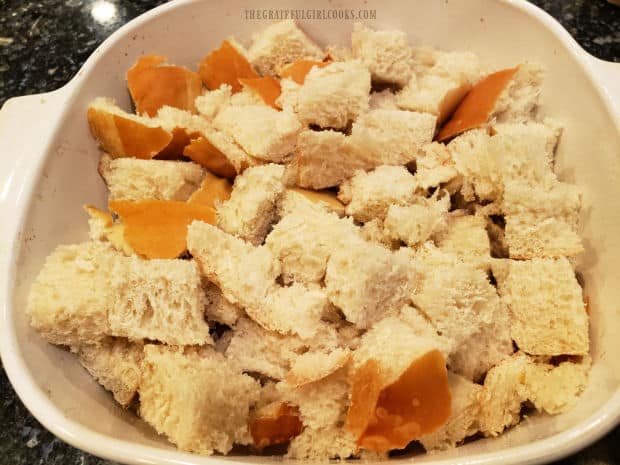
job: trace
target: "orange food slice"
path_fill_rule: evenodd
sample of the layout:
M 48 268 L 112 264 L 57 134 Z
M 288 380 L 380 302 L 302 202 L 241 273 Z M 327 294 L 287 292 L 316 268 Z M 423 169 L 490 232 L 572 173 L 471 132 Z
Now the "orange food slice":
M 234 94 L 242 89 L 239 78 L 258 78 L 259 76 L 242 53 L 240 53 L 230 41 L 224 40 L 220 47 L 209 54 L 201 61 L 198 72 L 206 87 L 211 90 L 219 88 L 223 84 L 227 84 L 231 86 Z
M 516 73 L 518 68 L 514 68 L 502 70 L 491 74 L 474 85 L 464 98 L 456 109 L 452 116 L 442 128 L 437 136 L 437 140 L 442 141 L 453 137 L 468 130 L 480 127 L 487 123 L 494 109 L 496 103 L 502 92 L 508 85 Z
M 216 175 L 230 179 L 234 179 L 237 173 L 236 170 L 227 157 L 204 136 L 200 136 L 192 140 L 183 150 L 183 154 L 210 171 Z
M 184 154 L 184 150 L 191 142 L 191 137 L 195 137 L 195 134 L 189 134 L 185 129 L 177 127 L 172 130 L 172 139 L 166 148 L 156 155 L 157 159 L 174 160 L 179 160 Z
M 184 67 L 160 64 L 166 61 L 166 57 L 147 55 L 140 58 L 127 73 L 127 80 L 128 88 L 135 105 L 136 113 L 155 116 L 160 108 L 166 105 L 192 112 L 196 111 L 194 101 L 202 92 L 202 82 L 198 74 Z
M 341 216 L 343 216 L 345 212 L 345 207 L 338 199 L 335 193 L 326 191 L 317 191 L 294 187 L 288 189 L 304 196 L 310 201 L 324 205 L 327 209 Z
M 232 184 L 226 179 L 224 179 L 207 172 L 199 188 L 192 194 L 188 200 L 188 203 L 195 203 L 206 206 L 215 207 L 217 203 L 223 202 L 229 199 L 232 191 Z
M 91 132 L 98 142 L 103 150 L 110 154 L 112 158 L 125 157 L 133 157 L 143 159 L 151 159 L 168 147 L 173 138 L 172 134 L 160 127 L 151 127 L 123 116 L 92 106 L 88 108 L 87 116 Z
M 269 76 L 250 79 L 244 78 L 239 79 L 240 84 L 258 94 L 266 104 L 276 109 L 281 109 L 275 102 L 281 93 L 281 89 L 280 82 L 276 79 L 270 76 Z
M 388 386 L 382 386 L 380 368 L 377 362 L 371 359 L 355 373 L 352 388 L 352 399 L 347 419 L 347 426 L 358 438 L 357 444 L 362 448 L 382 452 L 406 447 L 409 442 L 434 431 L 447 421 L 451 411 L 451 396 L 448 383 L 448 377 L 444 358 L 439 351 L 433 350 L 415 360 L 397 380 Z
M 330 62 L 321 62 L 309 60 L 299 60 L 284 67 L 279 73 L 282 78 L 290 78 L 295 82 L 301 85 L 304 83 L 306 76 L 314 66 L 321 67 L 327 66 Z
M 273 414 L 265 416 L 261 416 L 253 420 L 249 427 L 253 442 L 256 447 L 261 448 L 273 445 L 287 443 L 293 438 L 301 433 L 303 426 L 299 416 L 299 412 L 298 408 L 282 402 L 279 407 Z
M 152 200 L 134 202 L 130 201 L 109 201 L 109 209 L 119 215 L 124 225 L 124 237 L 134 251 L 148 258 L 177 258 L 187 250 L 186 240 L 187 228 L 193 220 L 198 220 L 213 224 L 217 221 L 214 207 L 202 205 L 197 202 L 188 202 Z

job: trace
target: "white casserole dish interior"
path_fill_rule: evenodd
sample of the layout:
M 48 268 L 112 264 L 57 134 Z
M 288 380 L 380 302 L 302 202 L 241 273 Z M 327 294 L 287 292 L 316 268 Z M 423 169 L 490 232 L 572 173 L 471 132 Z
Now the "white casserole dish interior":
M 106 205 L 106 189 L 97 172 L 98 150 L 89 133 L 85 113 L 88 102 L 96 96 L 113 96 L 124 108 L 130 108 L 124 75 L 141 53 L 166 54 L 173 63 L 195 67 L 199 60 L 231 33 L 243 42 L 269 21 L 244 20 L 244 9 L 258 6 L 250 0 L 180 1 L 161 6 L 132 22 L 107 39 L 70 83 L 56 92 L 9 100 L 0 114 L 0 210 L 3 214 L 0 253 L 0 348 L 4 367 L 20 398 L 41 423 L 65 441 L 99 456 L 131 464 L 214 464 L 218 462 L 267 463 L 275 459 L 252 457 L 201 457 L 179 452 L 131 413 L 121 410 L 69 353 L 45 343 L 26 323 L 24 308 L 29 285 L 54 247 L 62 243 L 76 243 L 87 239 L 87 223 L 82 204 Z M 586 250 L 579 265 L 590 304 L 593 366 L 589 386 L 576 409 L 558 417 L 534 416 L 498 438 L 475 441 L 457 449 L 414 459 L 418 462 L 484 464 L 537 463 L 556 459 L 587 445 L 613 427 L 620 418 L 620 266 L 620 130 L 620 67 L 588 56 L 552 18 L 525 2 L 481 0 L 420 1 L 414 2 L 368 0 L 351 5 L 337 0 L 314 0 L 311 9 L 376 9 L 378 19 L 366 22 L 376 28 L 397 28 L 408 32 L 413 44 L 476 52 L 492 68 L 508 67 L 527 60 L 542 63 L 548 70 L 542 97 L 542 112 L 559 119 L 565 127 L 558 153 L 557 170 L 563 180 L 578 184 L 583 190 L 583 233 Z M 299 21 L 308 33 L 323 44 L 349 43 L 353 20 Z M 304 10 L 308 3 L 302 0 L 272 0 L 259 6 L 264 9 Z

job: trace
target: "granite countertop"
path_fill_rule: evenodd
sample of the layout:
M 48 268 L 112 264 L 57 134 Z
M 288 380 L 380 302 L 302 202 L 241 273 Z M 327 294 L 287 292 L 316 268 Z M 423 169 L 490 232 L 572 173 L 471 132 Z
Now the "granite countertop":
M 50 91 L 63 85 L 74 75 L 85 60 L 102 41 L 116 29 L 129 20 L 164 2 L 155 0 L 52 0 L 36 1 L 0 0 L 0 107 L 8 97 Z M 0 463 L 10 465 L 60 464 L 91 465 L 112 464 L 69 446 L 44 429 L 28 412 L 15 394 L 2 368 L 0 371 Z M 620 63 L 620 9 L 602 0 L 535 0 L 534 2 L 560 21 L 584 48 L 595 56 Z M 604 438 L 578 454 L 557 463 L 567 465 L 620 465 L 620 426 Z

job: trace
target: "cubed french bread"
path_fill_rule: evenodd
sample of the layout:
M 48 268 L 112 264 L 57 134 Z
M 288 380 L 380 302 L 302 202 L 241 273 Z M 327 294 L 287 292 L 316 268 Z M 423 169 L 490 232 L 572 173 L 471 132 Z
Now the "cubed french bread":
M 85 242 L 80 244 L 59 246 L 47 257 L 43 266 L 30 288 L 26 310 L 31 325 L 47 340 L 52 343 L 70 346 L 78 346 L 84 344 L 96 344 L 111 332 L 108 321 L 108 311 L 115 303 L 115 294 L 109 285 L 111 271 L 116 261 L 120 259 L 120 255 L 103 242 Z
M 230 137 L 249 155 L 260 160 L 278 162 L 282 161 L 294 151 L 298 133 L 302 128 L 296 116 L 291 111 L 279 111 L 269 106 L 262 104 L 261 105 L 227 106 L 218 113 L 214 120 L 215 127 Z
M 111 289 L 115 297 L 113 306 L 109 307 L 108 315 L 110 334 L 135 340 L 150 339 L 173 345 L 212 344 L 209 327 L 204 318 L 204 310 L 206 302 L 198 267 L 194 261 L 161 259 L 145 260 L 134 256 L 117 259 L 111 273 L 110 282 L 105 286 Z
M 335 62 L 321 68 L 313 67 L 306 77 L 303 86 L 299 89 L 297 106 L 298 116 L 301 122 L 307 125 L 311 124 L 326 128 L 343 129 L 360 114 L 367 110 L 371 84 L 370 73 L 358 59 L 345 62 Z
M 400 257 L 383 247 L 361 240 L 345 247 L 334 250 L 328 260 L 325 278 L 325 283 L 327 294 L 331 302 L 341 309 L 347 320 L 362 328 L 367 328 L 387 313 L 398 310 L 409 298 L 410 290 L 413 285 L 410 272 L 406 264 Z
M 229 453 L 234 443 L 248 444 L 251 440 L 248 430 L 249 407 L 259 399 L 260 387 L 258 382 L 232 368 L 223 356 L 210 349 L 197 350 L 190 348 L 182 349 L 161 345 L 147 344 L 145 348 L 139 389 L 140 401 L 139 415 L 160 433 L 164 435 L 181 450 L 206 455 L 216 452 Z
M 394 84 L 402 86 L 408 82 L 413 72 L 413 57 L 406 33 L 398 30 L 384 30 L 376 31 L 359 23 L 355 23 L 351 37 L 353 57 L 359 59 L 370 72 L 373 81 L 383 83 Z
M 100 160 L 99 171 L 109 189 L 109 200 L 127 200 L 131 201 L 148 200 L 166 200 L 185 201 L 199 187 L 204 174 L 203 168 L 196 164 L 191 162 L 160 160 L 144 160 L 132 158 L 119 158 L 113 159 L 105 153 Z
M 251 62 L 261 75 L 275 75 L 280 68 L 286 65 L 302 59 L 317 61 L 322 61 L 324 53 L 319 46 L 315 43 L 297 26 L 293 20 L 286 20 L 272 24 L 254 36 L 253 41 L 248 50 L 248 55 Z
M 535 119 L 538 107 L 541 88 L 544 77 L 544 70 L 540 65 L 533 63 L 526 63 L 519 65 L 517 72 L 509 84 L 500 95 L 495 105 L 492 115 L 492 121 L 501 123 L 504 122 L 527 122 Z
M 463 261 L 472 261 L 490 258 L 490 243 L 486 228 L 486 219 L 481 216 L 463 214 L 463 212 L 455 212 L 447 215 L 447 227 L 434 236 L 434 241 L 439 248 L 445 252 L 454 254 Z
M 143 343 L 131 343 L 127 339 L 115 338 L 107 338 L 97 345 L 82 345 L 76 348 L 77 354 L 80 362 L 93 377 L 107 390 L 111 392 L 115 400 L 123 407 L 128 407 L 132 402 L 137 392 L 141 373 L 141 363 L 143 356 Z
M 278 203 L 284 192 L 283 178 L 284 174 L 284 166 L 275 164 L 267 164 L 246 169 L 243 173 L 235 178 L 232 192 L 230 198 L 217 206 L 218 226 L 225 231 L 249 242 L 254 245 L 262 244 L 272 225 L 276 221 L 278 210 Z
M 450 153 L 444 144 L 433 142 L 422 147 L 416 158 L 416 164 L 415 179 L 421 189 L 427 190 L 432 187 L 438 187 L 455 179 L 458 175 L 454 162 Z
M 498 281 L 500 293 L 511 312 L 511 336 L 521 351 L 534 355 L 587 355 L 589 350 L 588 316 L 586 312 L 581 288 L 570 263 L 565 257 L 555 259 L 534 259 L 526 261 L 510 261 L 508 274 L 504 281 Z
M 376 218 L 383 221 L 391 205 L 406 205 L 412 203 L 417 186 L 413 175 L 403 166 L 380 166 L 369 172 L 357 171 L 353 177 L 341 184 L 338 197 L 346 206 L 345 213 L 360 222 L 366 222 Z
M 343 426 L 336 427 L 324 428 L 316 430 L 311 428 L 304 428 L 301 434 L 293 438 L 289 446 L 286 457 L 301 460 L 305 460 L 315 462 L 323 462 L 333 459 L 346 459 L 358 454 L 358 449 L 355 436 Z
M 386 165 L 403 165 L 415 160 L 423 146 L 431 142 L 435 131 L 436 117 L 429 113 L 400 110 L 376 109 L 361 114 L 353 123 L 351 137 L 360 147 L 360 149 L 366 151 L 373 161 L 373 166 Z
M 223 295 L 220 289 L 214 284 L 208 281 L 203 283 L 206 300 L 205 315 L 209 321 L 214 321 L 226 325 L 231 326 L 235 324 L 237 320 L 243 316 L 244 312 L 242 308 L 228 301 Z

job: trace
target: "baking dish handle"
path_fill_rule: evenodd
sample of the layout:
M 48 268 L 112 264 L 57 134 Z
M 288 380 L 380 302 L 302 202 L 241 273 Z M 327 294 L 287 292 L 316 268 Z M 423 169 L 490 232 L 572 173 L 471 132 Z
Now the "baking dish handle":
M 28 173 L 38 165 L 38 156 L 51 142 L 51 138 L 70 94 L 69 84 L 62 88 L 52 92 L 13 98 L 6 101 L 0 110 L 0 212 L 6 213 L 14 208 L 20 199 L 22 181 L 27 178 Z
M 620 119 L 620 63 L 605 61 L 590 55 L 588 57 L 595 72 L 596 77 L 601 84 L 603 89 L 609 100 L 617 117 Z

